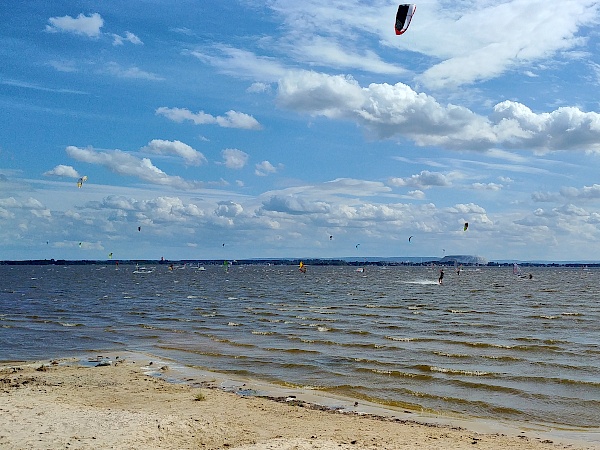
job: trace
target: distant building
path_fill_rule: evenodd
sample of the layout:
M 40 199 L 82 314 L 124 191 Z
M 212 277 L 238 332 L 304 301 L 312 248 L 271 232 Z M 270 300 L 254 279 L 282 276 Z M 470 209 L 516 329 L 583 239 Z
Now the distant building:
M 449 255 L 444 257 L 438 262 L 446 264 L 457 262 L 455 263 L 466 265 L 487 265 L 488 261 L 484 258 L 479 256 L 473 255 Z

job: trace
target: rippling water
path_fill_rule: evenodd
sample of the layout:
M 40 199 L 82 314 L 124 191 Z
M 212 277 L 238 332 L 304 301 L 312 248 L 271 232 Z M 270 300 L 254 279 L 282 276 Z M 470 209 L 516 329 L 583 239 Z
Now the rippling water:
M 136 350 L 168 357 L 190 366 L 243 375 L 292 386 L 304 386 L 402 408 L 593 429 L 600 423 L 600 273 L 599 269 L 532 268 L 533 280 L 516 278 L 508 268 L 467 268 L 459 275 L 447 268 L 443 286 L 437 284 L 438 269 L 422 267 L 368 267 L 363 274 L 350 267 L 326 266 L 310 267 L 305 275 L 292 266 L 233 266 L 228 274 L 218 266 L 207 266 L 205 271 L 157 266 L 152 273 L 134 273 L 135 266 L 107 267 L 93 266 L 0 266 L 0 360 L 38 359 L 65 356 L 81 351 Z

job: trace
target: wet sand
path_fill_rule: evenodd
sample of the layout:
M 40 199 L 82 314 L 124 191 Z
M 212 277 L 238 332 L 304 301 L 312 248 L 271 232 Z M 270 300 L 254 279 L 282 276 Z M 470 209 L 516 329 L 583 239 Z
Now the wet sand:
M 19 362 L 0 364 L 0 448 L 5 449 L 224 449 L 239 450 L 378 449 L 511 449 L 528 450 L 585 449 L 600 448 L 593 444 L 558 441 L 527 433 L 476 432 L 475 428 L 436 423 L 422 423 L 408 412 L 394 416 L 376 415 L 355 404 L 336 408 L 308 401 L 302 396 L 258 395 L 254 386 L 230 382 L 227 390 L 218 375 L 212 376 L 208 372 L 199 377 L 186 377 L 183 383 L 175 383 L 168 375 L 173 369 L 147 358 L 124 356 L 111 359 L 98 359 L 82 365 L 78 359 L 37 362 Z

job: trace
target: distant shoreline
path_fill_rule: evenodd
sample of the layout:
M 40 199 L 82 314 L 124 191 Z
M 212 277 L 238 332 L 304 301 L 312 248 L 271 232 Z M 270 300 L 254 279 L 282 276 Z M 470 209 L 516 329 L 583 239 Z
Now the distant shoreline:
M 417 258 L 413 257 L 407 258 L 383 258 L 372 257 L 363 259 L 351 258 L 258 258 L 229 260 L 230 264 L 237 265 L 262 265 L 266 266 L 297 265 L 302 261 L 305 265 L 318 266 L 427 266 L 433 264 L 440 266 L 453 266 L 456 261 L 431 257 Z M 125 265 L 147 264 L 160 265 L 222 265 L 225 259 L 193 259 L 171 260 L 136 259 L 82 260 L 52 259 L 29 259 L 27 260 L 1 260 L 0 265 L 110 265 L 114 264 Z M 461 262 L 462 266 L 497 267 L 511 267 L 516 262 L 522 267 L 539 267 L 596 268 L 600 267 L 600 261 L 583 262 L 573 261 L 550 261 L 546 262 L 534 261 L 490 261 L 486 264 L 465 263 Z

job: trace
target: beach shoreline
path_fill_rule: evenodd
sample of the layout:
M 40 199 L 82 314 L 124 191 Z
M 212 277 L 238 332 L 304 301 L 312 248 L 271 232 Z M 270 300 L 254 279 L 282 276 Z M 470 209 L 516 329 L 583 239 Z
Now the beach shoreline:
M 141 448 L 176 449 L 187 448 L 252 450 L 269 449 L 389 449 L 397 448 L 446 449 L 487 448 L 492 449 L 600 449 L 600 443 L 568 439 L 552 431 L 510 428 L 502 424 L 423 415 L 410 411 L 394 411 L 366 403 L 327 395 L 307 389 L 292 389 L 177 365 L 173 362 L 143 354 L 123 352 L 109 357 L 65 358 L 53 361 L 9 362 L 0 364 L 0 447 L 4 449 L 89 448 Z

